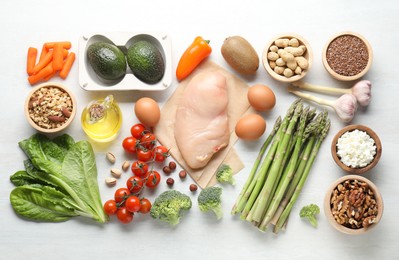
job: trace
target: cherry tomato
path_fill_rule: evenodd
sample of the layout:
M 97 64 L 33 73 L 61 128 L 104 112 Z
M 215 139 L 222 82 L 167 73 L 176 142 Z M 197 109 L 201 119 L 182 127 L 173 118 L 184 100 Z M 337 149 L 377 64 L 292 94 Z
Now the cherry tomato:
M 140 145 L 146 148 L 147 149 L 153 149 L 156 144 L 156 136 L 152 133 L 146 133 L 141 137 L 140 141 Z
M 153 153 L 152 150 L 147 149 L 143 148 L 145 149 L 138 149 L 136 154 L 137 154 L 138 161 L 139 160 L 145 162 L 151 161 L 153 157 Z
M 114 196 L 114 200 L 115 198 L 116 203 L 120 203 L 124 201 L 125 198 L 129 195 L 130 195 L 130 193 L 129 189 L 125 188 L 120 188 L 116 190 Z
M 147 175 L 148 169 L 148 164 L 144 162 L 140 161 L 135 161 L 134 163 L 133 161 L 131 168 L 132 172 L 135 176 L 144 177 Z
M 125 204 L 126 209 L 131 212 L 134 213 L 140 211 L 141 206 L 140 199 L 136 196 L 129 196 L 126 201 Z
M 164 146 L 157 146 L 155 149 L 155 161 L 160 162 L 164 162 L 165 160 L 165 158 L 169 157 L 169 150 Z
M 126 207 L 120 207 L 117 211 L 117 217 L 119 220 L 121 222 L 125 224 L 130 223 L 133 219 L 133 213 L 129 211 L 128 211 Z
M 138 123 L 140 124 L 136 124 L 131 127 L 130 131 L 132 136 L 139 140 L 140 140 L 146 130 L 146 127 L 142 124 Z
M 161 178 L 160 174 L 156 171 L 154 170 L 152 170 L 148 172 L 148 175 L 147 180 L 145 184 L 145 185 L 150 188 L 155 188 L 159 183 L 161 179 Z
M 150 201 L 148 199 L 144 198 L 140 201 L 141 203 L 140 213 L 144 214 L 148 213 L 151 209 L 152 205 Z
M 132 136 L 131 136 L 124 138 L 122 145 L 125 151 L 129 153 L 135 153 L 139 144 L 139 140 Z
M 103 208 L 105 213 L 110 216 L 111 215 L 112 215 L 116 214 L 117 210 L 117 205 L 115 200 L 109 200 L 105 202 Z
M 138 176 L 131 176 L 127 181 L 127 187 L 130 192 L 130 194 L 137 194 L 141 192 L 144 185 L 144 182 L 142 178 Z

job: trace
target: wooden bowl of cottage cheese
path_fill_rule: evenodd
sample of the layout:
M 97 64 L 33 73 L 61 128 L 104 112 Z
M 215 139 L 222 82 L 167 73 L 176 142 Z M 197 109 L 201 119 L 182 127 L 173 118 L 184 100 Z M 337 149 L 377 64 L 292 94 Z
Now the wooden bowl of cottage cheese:
M 340 130 L 333 139 L 331 146 L 331 150 L 334 161 L 345 171 L 354 174 L 362 174 L 372 169 L 378 162 L 382 153 L 382 147 L 380 139 L 374 131 L 368 127 L 363 125 L 349 125 Z

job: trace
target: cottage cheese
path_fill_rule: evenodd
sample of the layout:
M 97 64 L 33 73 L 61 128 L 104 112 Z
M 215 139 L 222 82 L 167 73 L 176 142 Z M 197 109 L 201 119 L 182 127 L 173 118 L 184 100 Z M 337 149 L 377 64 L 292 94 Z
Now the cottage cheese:
M 337 154 L 340 159 L 346 166 L 354 168 L 361 168 L 366 166 L 373 160 L 376 153 L 376 147 L 375 142 L 365 131 L 360 131 L 356 129 L 356 130 L 344 133 L 337 141 Z

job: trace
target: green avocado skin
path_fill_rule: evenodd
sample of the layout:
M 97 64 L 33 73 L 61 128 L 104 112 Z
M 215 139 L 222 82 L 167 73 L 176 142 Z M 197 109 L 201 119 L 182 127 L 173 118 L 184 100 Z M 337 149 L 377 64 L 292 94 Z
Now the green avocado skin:
M 87 50 L 87 54 L 88 60 L 91 66 L 97 75 L 101 78 L 107 80 L 115 80 L 120 78 L 124 76 L 126 72 L 127 67 L 124 53 L 116 46 L 112 44 L 104 42 L 97 42 L 90 45 Z
M 148 84 L 154 84 L 158 82 L 163 78 L 165 70 L 165 65 L 163 57 L 161 53 L 158 48 L 151 43 L 144 40 L 142 40 L 135 43 L 129 47 L 126 57 L 127 62 L 134 75 L 140 80 Z

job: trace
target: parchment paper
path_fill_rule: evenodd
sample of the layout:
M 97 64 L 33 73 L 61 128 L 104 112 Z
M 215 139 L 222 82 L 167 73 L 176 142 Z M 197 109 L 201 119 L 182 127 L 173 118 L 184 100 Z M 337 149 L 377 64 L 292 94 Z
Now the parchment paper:
M 215 174 L 218 167 L 223 163 L 227 164 L 231 166 L 234 174 L 238 173 L 244 166 L 238 155 L 233 147 L 238 138 L 235 134 L 234 129 L 237 122 L 242 115 L 247 112 L 250 108 L 247 98 L 248 85 L 237 77 L 211 61 L 207 60 L 199 65 L 191 75 L 181 82 L 172 95 L 162 108 L 160 121 L 154 131 L 160 143 L 169 148 L 171 154 L 179 165 L 184 168 L 197 184 L 202 188 L 216 184 Z M 229 100 L 228 109 L 230 136 L 229 145 L 214 155 L 207 165 L 201 169 L 191 169 L 184 160 L 177 146 L 174 134 L 175 114 L 185 88 L 191 78 L 201 71 L 219 71 L 226 77 L 228 89 L 228 96 Z

